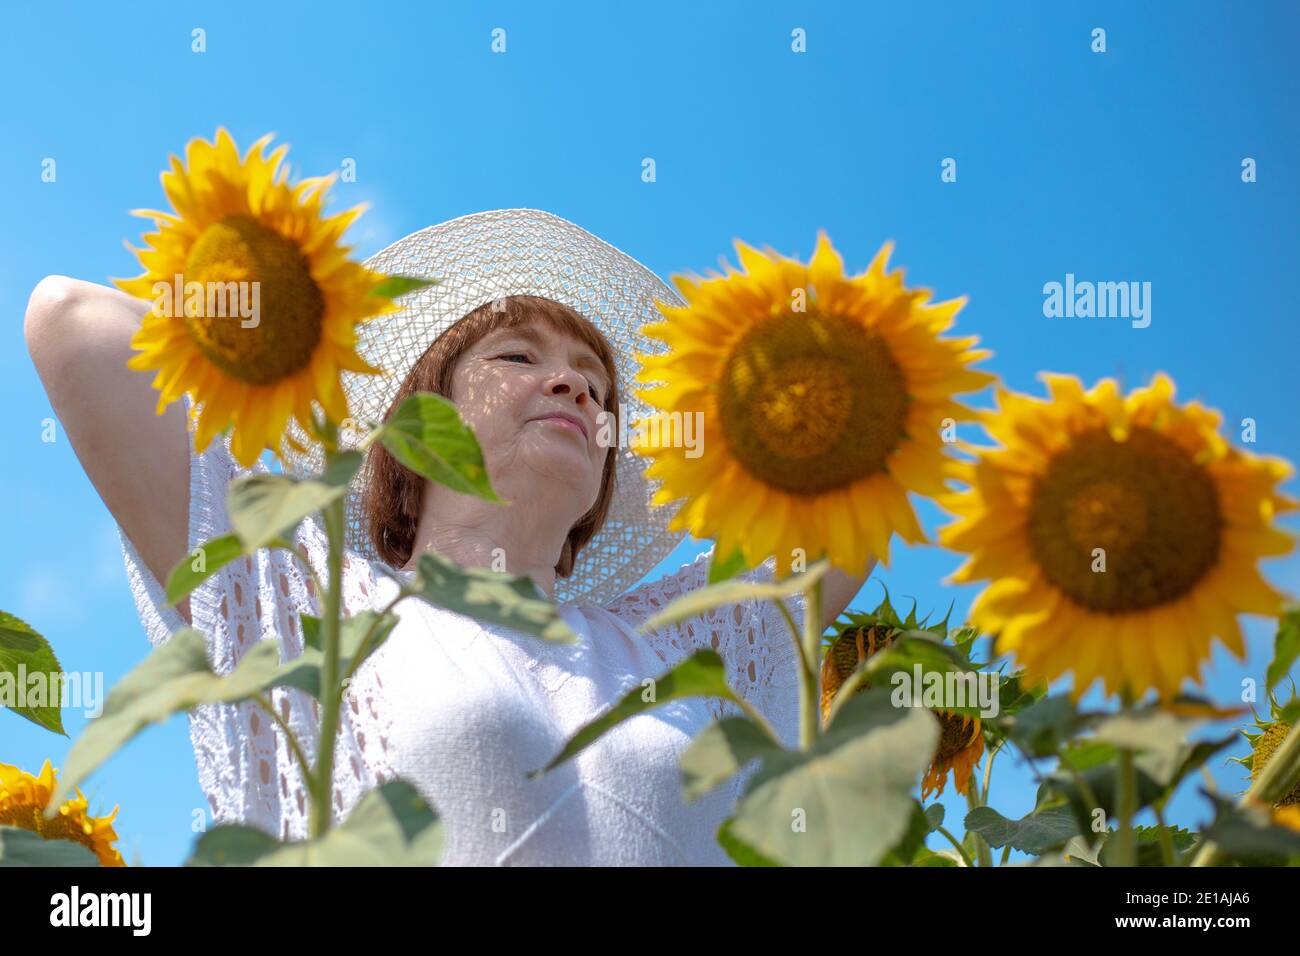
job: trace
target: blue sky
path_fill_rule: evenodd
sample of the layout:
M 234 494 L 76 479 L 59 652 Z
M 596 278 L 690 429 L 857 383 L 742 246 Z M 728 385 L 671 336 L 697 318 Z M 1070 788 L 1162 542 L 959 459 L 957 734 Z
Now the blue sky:
M 139 271 L 122 240 L 136 241 L 147 224 L 127 210 L 165 205 L 158 178 L 170 154 L 225 124 L 243 148 L 268 130 L 288 144 L 295 175 L 321 175 L 353 157 L 358 181 L 335 186 L 334 208 L 374 204 L 349 235 L 362 257 L 427 224 L 493 207 L 533 206 L 570 218 L 665 275 L 714 268 L 736 238 L 805 258 L 824 227 L 855 272 L 891 237 L 910 283 L 935 288 L 937 297 L 970 296 L 956 328 L 995 351 L 988 366 L 1013 388 L 1041 393 L 1039 369 L 1116 377 L 1129 389 L 1163 369 L 1177 380 L 1179 393 L 1259 424 L 1255 451 L 1300 460 L 1293 268 L 1298 256 L 1300 129 L 1295 122 L 1297 9 L 1292 3 L 662 3 L 647 5 L 494 3 L 350 5 L 337 11 L 247 2 L 113 5 L 57 2 L 11 6 L 0 39 L 0 313 L 9 318 L 0 332 L 0 448 L 0 607 L 24 617 L 51 639 L 67 670 L 103 671 L 110 686 L 149 650 L 129 596 L 112 521 L 65 440 L 41 442 L 42 421 L 52 414 L 20 336 L 28 292 L 49 272 L 100 282 Z M 116 823 L 127 862 L 174 865 L 187 855 L 193 810 L 204 807 L 183 716 L 136 740 L 90 781 L 91 810 L 123 806 Z M 1151 282 L 1151 323 L 1043 316 L 1043 283 L 1077 279 Z M 960 559 L 938 548 L 895 544 L 892 566 L 875 574 L 895 594 L 964 612 L 976 590 L 941 585 Z M 1243 676 L 1262 678 L 1273 636 L 1266 621 L 1247 620 L 1251 656 L 1245 665 L 1218 649 L 1207 674 L 1214 697 L 1235 701 Z M 60 766 L 68 742 L 0 713 L 0 759 L 35 771 L 47 756 Z M 992 803 L 1011 816 L 1030 811 L 1030 772 L 1000 757 Z M 1300 557 L 1265 563 L 1269 578 L 1292 593 L 1300 592 Z M 1203 819 L 1202 801 L 1188 787 L 1168 816 L 1186 827 Z M 1210 767 L 1221 788 L 1240 789 L 1242 772 L 1215 760 Z M 492 29 L 505 28 L 507 53 L 491 53 Z M 1243 158 L 1257 161 L 1257 182 L 1242 183 Z M 191 52 L 193 28 L 206 30 L 206 53 Z M 956 159 L 957 181 L 940 181 L 943 159 Z M 791 52 L 793 29 L 805 29 L 807 53 Z M 57 181 L 41 182 L 44 158 L 57 160 Z M 656 160 L 657 182 L 641 181 L 643 158 Z M 855 606 L 873 605 L 881 589 L 871 582 Z M 687 543 L 669 561 L 674 568 L 701 548 Z M 1093 29 L 1106 30 L 1106 52 L 1091 51 Z M 964 808 L 948 798 L 949 821 L 959 824 Z M 66 713 L 72 734 L 85 724 L 79 712 Z M 930 532 L 941 515 L 922 505 Z

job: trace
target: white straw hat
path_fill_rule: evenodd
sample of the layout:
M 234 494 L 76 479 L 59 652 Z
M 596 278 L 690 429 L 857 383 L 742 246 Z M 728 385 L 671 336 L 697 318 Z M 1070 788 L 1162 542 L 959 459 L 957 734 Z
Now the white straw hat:
M 358 354 L 386 375 L 361 375 L 345 372 L 342 381 L 352 415 L 361 421 L 381 422 L 412 366 L 443 331 L 480 305 L 509 295 L 543 296 L 575 309 L 601 330 L 613 348 L 622 404 L 629 424 L 653 411 L 635 395 L 634 377 L 638 368 L 637 353 L 662 353 L 666 346 L 641 334 L 643 324 L 663 320 L 655 300 L 672 305 L 686 304 L 675 291 L 633 258 L 577 226 L 553 214 L 531 209 L 502 209 L 469 215 L 425 228 L 396 241 L 365 262 L 367 268 L 386 274 L 439 278 L 439 283 L 402 298 L 402 311 L 376 317 L 358 325 Z M 659 484 L 643 476 L 648 459 L 624 447 L 616 447 L 616 490 L 604 525 L 578 555 L 571 577 L 555 579 L 555 597 L 558 602 L 604 605 L 626 591 L 670 553 L 684 534 L 666 530 L 675 507 L 650 508 L 649 501 Z M 362 468 L 347 496 L 346 547 L 376 562 L 380 560 L 367 534 L 359 503 L 368 469 Z M 308 455 L 289 453 L 284 470 L 301 477 L 320 473 L 322 452 L 294 427 L 293 435 L 309 449 Z M 342 435 L 345 444 L 355 444 L 364 435 L 354 433 Z

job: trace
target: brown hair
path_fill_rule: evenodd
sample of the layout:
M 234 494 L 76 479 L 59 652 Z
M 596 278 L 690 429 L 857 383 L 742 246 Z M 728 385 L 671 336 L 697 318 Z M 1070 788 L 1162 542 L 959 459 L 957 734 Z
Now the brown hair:
M 403 400 L 417 392 L 433 392 L 451 399 L 453 373 L 459 358 L 487 334 L 501 328 L 515 328 L 540 320 L 559 332 L 570 335 L 591 348 L 604 367 L 609 384 L 602 408 L 616 416 L 619 405 L 618 384 L 612 348 L 602 333 L 580 313 L 560 303 L 540 296 L 518 295 L 484 303 L 455 322 L 436 338 L 408 373 L 385 416 L 386 422 Z M 397 461 L 378 441 L 367 452 L 368 479 L 362 497 L 362 511 L 371 542 L 381 558 L 394 568 L 405 566 L 412 554 L 423 498 L 425 480 Z M 607 454 L 596 504 L 570 529 L 555 569 L 557 577 L 569 577 L 579 553 L 605 522 L 614 493 L 616 454 Z

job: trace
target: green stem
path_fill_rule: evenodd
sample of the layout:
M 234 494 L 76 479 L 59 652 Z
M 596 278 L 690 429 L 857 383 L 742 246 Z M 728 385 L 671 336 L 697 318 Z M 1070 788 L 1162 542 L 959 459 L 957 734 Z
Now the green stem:
M 1274 753 L 1240 801 L 1239 806 L 1244 807 L 1254 804 L 1262 805 L 1270 809 L 1275 805 L 1300 782 L 1300 721 L 1291 728 L 1286 738 Z M 1219 865 L 1223 860 L 1223 851 L 1211 840 L 1200 847 L 1191 865 L 1199 867 Z
M 1003 741 L 988 750 L 983 776 L 983 781 L 981 793 L 981 803 L 987 806 L 991 780 L 991 771 L 994 759 L 1003 746 Z
M 1072 764 L 1068 761 L 1060 758 L 1058 753 L 1058 762 L 1065 767 L 1072 777 L 1081 797 L 1085 802 L 1085 806 L 1093 810 L 1101 806 L 1094 792 L 1081 772 Z
M 977 859 L 980 866 L 989 867 L 993 866 L 991 849 L 986 840 L 979 833 L 973 833 Z M 966 790 L 966 794 L 969 810 L 973 810 L 983 805 L 979 791 L 979 786 L 973 774 Z
M 948 840 L 952 844 L 968 867 L 974 867 L 975 865 L 960 842 L 944 827 L 941 825 L 935 829 Z
M 316 774 L 316 794 L 312 804 L 311 835 L 318 840 L 328 832 L 332 822 L 334 752 L 337 735 L 341 700 L 340 661 L 340 637 L 342 574 L 342 555 L 344 531 L 344 502 L 340 497 L 325 508 L 324 520 L 329 546 L 327 565 L 328 587 L 325 593 L 321 622 L 321 631 L 324 660 L 321 678 L 321 719 Z
M 1136 776 L 1133 751 L 1126 747 L 1118 747 L 1117 807 L 1118 825 L 1116 837 L 1115 865 L 1122 867 L 1136 867 L 1136 853 L 1135 832 L 1132 825 L 1137 803 Z M 1126 714 L 1132 710 L 1132 699 L 1126 692 L 1122 697 L 1121 712 Z
M 820 578 L 805 593 L 805 616 L 802 653 L 803 663 L 803 678 L 800 697 L 801 712 L 800 731 L 800 746 L 803 751 L 811 750 L 819 736 L 820 730 L 818 691 L 819 683 L 818 664 L 821 634 L 824 629 L 821 624 L 822 608 L 822 582 Z

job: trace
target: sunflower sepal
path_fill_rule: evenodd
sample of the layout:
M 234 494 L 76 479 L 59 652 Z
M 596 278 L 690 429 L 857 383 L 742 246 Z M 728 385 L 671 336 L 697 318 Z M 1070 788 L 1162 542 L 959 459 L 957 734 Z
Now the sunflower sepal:
M 707 584 L 711 585 L 732 579 L 739 575 L 751 570 L 742 548 L 734 548 L 727 557 L 719 557 L 719 553 L 715 547 L 709 563 Z
M 440 283 L 441 279 L 401 275 L 388 275 L 369 290 L 367 295 L 390 299 L 395 299 L 418 290 L 435 286 Z

